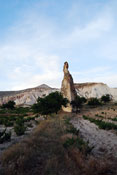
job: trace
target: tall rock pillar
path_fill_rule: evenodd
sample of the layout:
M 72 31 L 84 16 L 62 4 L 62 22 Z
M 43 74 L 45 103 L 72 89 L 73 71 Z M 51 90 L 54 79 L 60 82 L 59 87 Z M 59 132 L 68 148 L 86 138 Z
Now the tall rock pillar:
M 65 61 L 63 69 L 64 75 L 63 82 L 62 80 L 61 92 L 63 96 L 64 97 L 68 99 L 69 101 L 68 105 L 66 106 L 68 107 L 63 107 L 63 110 L 67 112 L 72 112 L 73 110 L 72 106 L 70 104 L 71 101 L 75 99 L 76 95 L 76 93 L 74 85 L 73 79 L 71 75 L 68 70 L 69 66 L 67 61 L 66 63 Z

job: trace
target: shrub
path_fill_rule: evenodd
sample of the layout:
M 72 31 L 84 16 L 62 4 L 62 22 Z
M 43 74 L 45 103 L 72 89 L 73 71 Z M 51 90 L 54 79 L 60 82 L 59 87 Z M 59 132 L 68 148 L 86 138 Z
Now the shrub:
M 88 100 L 84 97 L 81 97 L 81 101 L 84 103 L 88 102 L 86 101 Z
M 101 98 L 101 101 L 105 103 L 109 102 L 110 100 L 111 102 L 111 98 L 110 94 L 105 94 L 107 95 L 103 95 Z
M 78 135 L 79 134 L 79 130 L 78 130 L 72 125 L 70 125 L 69 129 L 68 127 L 66 131 L 69 133 L 74 133 L 72 134 Z
M 0 132 L 0 144 L 1 144 L 6 141 L 9 141 L 11 138 L 11 132 L 6 132 L 6 129 Z
M 14 101 L 10 101 L 7 103 L 2 105 L 2 108 L 12 109 L 11 110 L 15 108 L 15 102 Z
M 93 106 L 101 105 L 101 102 L 96 98 L 90 98 L 88 102 L 88 105 Z
M 66 147 L 66 149 L 73 145 L 75 143 L 75 139 L 73 138 L 68 138 L 64 143 L 63 145 L 65 149 Z
M 6 127 L 10 127 L 13 126 L 13 121 L 11 121 L 7 118 L 6 117 L 3 121 L 3 123 Z
M 104 116 L 96 114 L 94 115 L 97 117 L 104 118 Z
M 18 136 L 23 135 L 25 133 L 26 129 L 26 127 L 24 125 L 24 118 L 23 117 L 19 117 L 16 121 L 14 128 L 14 130 Z
M 82 107 L 82 104 L 86 102 L 87 101 L 85 97 L 81 97 L 77 95 L 75 99 L 76 100 L 71 101 L 71 104 L 74 109 L 76 109 L 77 112 L 77 109 Z
M 113 121 L 117 121 L 117 115 L 116 117 L 111 120 Z

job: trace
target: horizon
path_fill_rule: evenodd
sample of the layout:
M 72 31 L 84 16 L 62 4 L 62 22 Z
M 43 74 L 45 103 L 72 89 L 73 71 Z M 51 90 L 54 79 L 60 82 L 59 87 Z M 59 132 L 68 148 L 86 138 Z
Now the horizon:
M 51 87 L 60 88 L 63 77 L 63 65 L 66 60 L 69 64 L 69 70 L 74 80 L 74 83 L 101 82 L 113 88 L 117 88 L 117 71 L 116 67 L 117 63 L 117 51 L 116 47 L 117 43 L 117 33 L 116 29 L 117 23 L 116 19 L 117 15 L 116 6 L 117 8 L 117 0 L 95 0 L 95 2 L 92 0 L 63 0 L 58 2 L 57 0 L 24 0 L 21 2 L 20 0 L 0 1 L 0 79 L 0 91 L 8 91 L 21 90 L 38 86 L 42 84 L 46 84 Z

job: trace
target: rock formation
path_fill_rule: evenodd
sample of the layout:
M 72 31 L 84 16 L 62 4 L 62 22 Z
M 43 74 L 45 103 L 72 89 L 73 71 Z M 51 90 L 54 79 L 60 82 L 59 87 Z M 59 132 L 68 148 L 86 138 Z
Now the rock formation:
M 62 80 L 61 92 L 65 98 L 67 98 L 69 101 L 69 105 L 68 103 L 67 107 L 63 107 L 63 110 L 67 112 L 72 112 L 73 110 L 72 106 L 70 104 L 71 101 L 75 99 L 76 95 L 75 87 L 74 86 L 73 79 L 71 75 L 68 70 L 69 66 L 67 61 L 66 63 L 65 61 L 63 69 L 64 75 L 63 82 Z
M 60 90 L 56 88 L 52 88 L 48 86 L 43 84 L 44 85 L 41 85 L 37 87 L 23 90 L 19 91 L 1 91 L 0 94 L 0 105 L 4 104 L 5 103 L 6 103 L 11 100 L 15 101 L 16 105 L 29 106 L 35 103 L 36 103 L 36 102 L 38 98 L 38 97 L 42 97 L 56 91 L 60 91 Z

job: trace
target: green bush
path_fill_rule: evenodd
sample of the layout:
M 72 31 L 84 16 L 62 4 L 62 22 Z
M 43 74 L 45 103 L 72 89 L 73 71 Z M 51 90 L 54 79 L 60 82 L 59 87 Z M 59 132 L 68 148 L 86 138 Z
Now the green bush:
M 96 114 L 95 115 L 95 116 L 100 118 L 104 118 L 104 116 Z
M 117 117 L 116 117 L 111 120 L 113 121 L 117 121 Z
M 73 135 L 78 135 L 79 134 L 79 130 L 77 130 L 74 126 L 70 125 L 67 129 L 66 132 L 71 133 L 75 134 Z
M 9 127 L 13 126 L 13 121 L 11 121 L 7 118 L 4 118 L 3 122 L 4 126 Z
M 66 149 L 73 145 L 75 143 L 75 139 L 73 138 L 68 138 L 63 144 L 64 148 L 66 148 Z
M 20 136 L 24 134 L 26 130 L 26 127 L 23 125 L 15 125 L 14 128 L 14 130 L 18 137 L 19 136 Z
M 96 106 L 101 105 L 101 102 L 96 98 L 90 98 L 88 102 L 88 105 L 91 106 Z
M 4 143 L 6 141 L 10 141 L 11 137 L 11 132 L 6 132 L 6 129 L 0 132 L 0 144 Z
M 20 117 L 18 116 L 0 116 L 0 125 L 3 125 L 7 127 L 13 126 L 14 122 L 15 120 L 16 122 L 17 117 Z
M 107 95 L 103 95 L 101 98 L 101 101 L 105 103 L 109 102 L 110 100 L 111 102 L 111 98 L 110 94 L 105 94 Z
M 0 109 L 0 114 L 5 114 L 6 113 L 6 109 Z
M 26 127 L 24 125 L 24 118 L 23 117 L 19 117 L 16 121 L 14 128 L 15 133 L 19 136 L 24 134 L 26 130 Z
M 82 102 L 82 103 L 86 103 L 87 101 L 88 100 L 84 97 L 80 97 Z
M 2 105 L 2 108 L 5 108 L 13 110 L 15 107 L 15 102 L 14 101 L 10 101 L 7 103 Z

